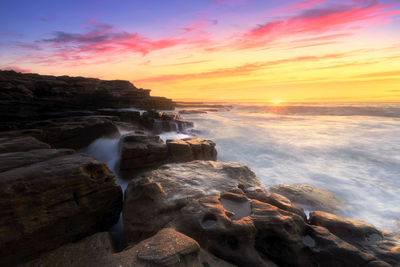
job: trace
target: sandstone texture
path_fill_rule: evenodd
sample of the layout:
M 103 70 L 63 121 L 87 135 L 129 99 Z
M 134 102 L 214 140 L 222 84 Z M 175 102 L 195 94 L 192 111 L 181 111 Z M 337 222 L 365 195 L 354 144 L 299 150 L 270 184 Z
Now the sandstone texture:
M 385 233 L 367 224 L 350 222 L 346 219 L 323 213 L 314 213 L 308 222 L 302 209 L 293 204 L 286 198 L 277 194 L 268 194 L 255 175 L 249 168 L 242 164 L 205 161 L 193 161 L 193 162 L 164 165 L 158 169 L 135 178 L 128 186 L 125 193 L 125 203 L 123 209 L 123 219 L 128 242 L 135 244 L 153 235 L 164 228 L 171 228 L 195 240 L 203 250 L 227 262 L 241 266 L 396 266 L 400 260 L 398 241 L 396 234 L 389 232 Z
M 131 133 L 133 134 L 128 134 L 121 137 L 119 145 L 120 155 L 120 170 L 122 173 L 127 172 L 133 172 L 139 170 L 158 166 L 162 164 L 166 159 L 168 155 L 168 149 L 165 143 L 161 140 L 159 136 L 150 135 L 142 133 Z
M 215 143 L 209 140 L 195 138 L 177 139 L 173 139 L 169 140 L 165 143 L 159 136 L 148 134 L 143 133 L 145 132 L 137 132 L 127 134 L 121 137 L 119 145 L 120 157 L 119 170 L 124 177 L 146 169 L 158 167 L 164 163 L 171 162 L 184 162 L 196 160 L 216 160 L 217 154 L 215 147 Z
M 167 140 L 166 143 L 168 148 L 169 156 L 169 162 L 184 162 L 196 160 L 217 160 L 217 151 L 215 148 L 215 143 L 209 140 L 202 139 L 198 138 L 185 138 L 183 139 Z
M 48 149 L 49 146 L 31 137 L 27 138 L 3 139 L 3 149 L 7 147 L 0 156 L 2 160 L 0 171 L 0 221 L 0 266 L 11 266 L 19 262 L 33 258 L 44 252 L 48 251 L 91 234 L 108 229 L 117 222 L 122 206 L 122 190 L 115 182 L 115 176 L 104 164 L 87 155 L 81 154 L 75 154 L 73 150 L 67 149 Z M 15 144 L 16 140 L 23 142 L 13 150 L 11 145 L 5 146 L 4 144 Z
M 304 184 L 298 185 L 278 184 L 280 185 L 275 185 L 269 188 L 269 191 L 282 195 L 286 197 L 296 204 L 300 204 L 305 205 L 309 207 L 313 210 L 317 210 L 329 212 L 333 212 L 343 210 L 345 206 L 342 200 L 337 196 L 331 192 L 309 185 Z
M 112 247 L 112 242 L 108 233 L 98 233 L 82 240 L 76 243 L 69 244 L 61 247 L 28 263 L 20 265 L 26 267 L 40 267 L 44 266 L 65 267 L 79 267 L 83 266 L 90 267 L 106 267 L 110 266 L 141 267 L 155 266 L 162 267 L 197 267 L 212 266 L 231 267 L 234 266 L 220 259 L 201 249 L 198 243 L 194 240 L 172 229 L 167 229 L 162 230 L 152 237 L 142 241 L 137 245 L 118 253 L 114 253 Z
M 23 74 L 10 71 L 0 71 L 0 113 L 2 120 L 0 124 L 0 129 L 9 130 L 23 128 L 24 121 L 30 121 L 55 117 L 67 117 L 77 115 L 88 115 L 88 111 L 92 110 L 108 108 L 128 108 L 135 107 L 145 109 L 173 109 L 175 105 L 170 99 L 159 97 L 150 97 L 150 90 L 137 88 L 128 81 L 117 80 L 109 81 L 91 78 L 60 76 L 50 76 L 34 74 Z

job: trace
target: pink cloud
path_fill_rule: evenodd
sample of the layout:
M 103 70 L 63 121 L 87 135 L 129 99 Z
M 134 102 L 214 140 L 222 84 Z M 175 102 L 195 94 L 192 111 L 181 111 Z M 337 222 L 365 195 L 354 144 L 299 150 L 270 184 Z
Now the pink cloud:
M 110 61 L 113 57 L 116 61 L 123 55 L 137 53 L 145 55 L 154 51 L 160 50 L 183 45 L 201 45 L 207 43 L 209 36 L 206 31 L 200 29 L 203 25 L 192 23 L 191 30 L 187 29 L 184 33 L 164 38 L 156 39 L 148 38 L 138 33 L 134 33 L 123 31 L 119 31 L 113 25 L 105 24 L 100 24 L 95 21 L 92 21 L 87 32 L 83 33 L 72 33 L 61 31 L 55 32 L 51 38 L 39 40 L 34 44 L 26 44 L 19 47 L 24 47 L 28 50 L 32 46 L 43 48 L 44 52 L 29 57 L 30 61 L 43 64 L 53 64 L 59 62 L 67 63 L 71 65 L 88 64 L 98 62 L 99 57 L 103 61 Z
M 350 27 L 363 28 L 369 26 L 375 26 L 389 21 L 394 16 L 400 14 L 400 10 L 388 10 L 393 6 L 389 5 L 382 5 L 377 1 L 362 1 L 352 5 L 331 7 L 327 7 L 322 9 L 311 9 L 303 11 L 300 15 L 282 20 L 273 21 L 259 25 L 255 28 L 243 34 L 237 39 L 236 44 L 239 48 L 250 48 L 264 45 L 284 37 L 297 36 L 315 34 L 323 34 L 328 32 L 347 31 Z M 313 4 L 319 1 L 306 1 L 301 3 L 305 6 Z

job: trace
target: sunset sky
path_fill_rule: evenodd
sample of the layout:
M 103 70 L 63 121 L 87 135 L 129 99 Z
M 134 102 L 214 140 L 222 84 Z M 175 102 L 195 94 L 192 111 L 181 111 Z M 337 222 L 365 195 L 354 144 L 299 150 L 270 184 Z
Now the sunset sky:
M 151 94 L 178 99 L 262 101 L 304 102 L 321 101 L 400 101 L 400 0 L 352 0 L 348 1 L 334 0 L 204 0 L 90 1 L 44 1 L 0 0 L 0 69 L 12 69 L 22 72 L 33 72 L 43 74 L 96 77 L 103 79 L 122 79 L 131 81 L 138 87 L 153 89 Z

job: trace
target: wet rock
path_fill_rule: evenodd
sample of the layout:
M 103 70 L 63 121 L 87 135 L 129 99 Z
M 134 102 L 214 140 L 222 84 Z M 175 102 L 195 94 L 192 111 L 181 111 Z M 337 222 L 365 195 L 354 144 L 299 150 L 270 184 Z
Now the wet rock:
M 179 114 L 169 112 L 165 113 L 150 110 L 143 113 L 141 117 L 141 122 L 143 126 L 147 129 L 152 131 L 157 134 L 164 132 L 176 131 L 179 132 L 185 132 L 187 128 L 193 127 L 193 123 L 180 118 Z
M 177 214 L 182 207 L 192 198 L 208 195 L 216 195 L 222 192 L 234 190 L 245 190 L 249 188 L 252 190 L 262 190 L 262 186 L 254 174 L 247 166 L 236 163 L 226 163 L 207 161 L 194 161 L 186 163 L 164 165 L 158 169 L 136 178 L 129 184 L 125 194 L 125 203 L 123 213 L 123 217 L 126 235 L 129 241 L 136 242 L 152 235 L 167 225 Z
M 331 192 L 309 185 L 304 184 L 296 186 L 292 185 L 284 184 L 279 184 L 269 188 L 269 191 L 282 195 L 286 197 L 296 204 L 300 204 L 308 206 L 312 208 L 312 209 L 330 212 L 341 210 L 344 208 L 344 203 L 336 195 Z
M 104 259 L 113 253 L 112 241 L 110 235 L 106 232 L 100 232 L 83 239 L 78 242 L 67 244 L 46 254 L 41 255 L 40 257 L 36 259 L 20 265 L 24 267 L 43 267 L 48 266 L 61 267 L 65 267 L 69 266 L 73 267 L 84 266 L 88 267 L 95 266 L 105 266 Z M 119 266 L 117 265 L 108 265 L 111 266 Z
M 304 213 L 287 199 L 279 195 L 267 193 L 251 170 L 242 164 L 205 161 L 194 161 L 189 163 L 171 164 L 165 165 L 156 170 L 138 177 L 129 184 L 125 194 L 125 202 L 123 210 L 123 219 L 128 241 L 133 244 L 154 234 L 162 228 L 172 228 L 194 239 L 204 250 L 225 261 L 242 266 L 387 266 L 391 266 L 386 258 L 379 257 L 352 244 L 330 232 L 327 228 L 310 224 L 305 218 Z M 384 247 L 387 253 L 394 248 Z
M 322 226 L 326 228 L 332 233 L 343 240 L 351 244 L 361 250 L 369 254 L 373 255 L 377 258 L 393 265 L 400 262 L 400 235 L 386 230 L 379 229 L 368 223 L 359 220 L 343 218 L 326 212 L 315 211 L 310 213 L 310 223 L 314 225 Z
M 152 237 L 143 241 L 135 246 L 118 253 L 114 253 L 112 249 L 112 243 L 109 234 L 104 232 L 96 234 L 75 243 L 68 244 L 21 266 L 27 267 L 52 266 L 62 267 L 99 266 L 128 266 L 137 267 L 154 266 L 195 267 L 214 266 L 231 267 L 232 265 L 219 259 L 200 248 L 196 241 L 172 229 L 164 229 Z
M 99 231 L 103 231 L 108 229 L 117 222 L 122 205 L 122 192 L 120 186 L 115 184 L 115 176 L 104 164 L 84 154 L 61 155 L 51 159 L 46 159 L 47 155 L 69 153 L 69 151 L 58 151 L 39 152 L 44 161 L 33 163 L 34 160 L 28 158 L 32 163 L 5 171 L 0 173 L 0 229 L 0 266 L 10 266 L 22 261 L 28 260 L 40 254 Z
M 215 143 L 210 140 L 201 139 L 197 138 L 184 138 L 186 139 L 181 139 L 167 140 L 166 143 L 168 148 L 169 158 L 169 162 L 184 162 L 196 160 L 217 160 L 217 151 L 215 148 Z
M 118 129 L 110 117 L 94 116 L 90 116 L 86 117 L 75 117 L 31 123 L 30 127 L 35 128 L 41 128 L 45 132 L 42 140 L 56 148 L 66 148 L 79 149 L 87 146 L 95 140 L 101 137 L 106 137 L 111 138 L 119 136 L 120 134 Z
M 13 169 L 21 167 L 35 163 L 47 160 L 58 157 L 64 155 L 69 155 L 74 153 L 76 151 L 69 149 L 36 149 L 32 150 L 23 152 L 12 152 L 8 153 L 0 154 L 0 172 L 2 172 Z
M 172 229 L 163 229 L 151 238 L 143 241 L 137 245 L 137 256 L 138 262 L 141 262 L 145 266 L 195 266 L 193 265 L 202 266 L 198 260 L 198 256 L 200 251 L 200 247 L 196 241 Z
M 140 122 L 140 116 L 141 116 L 139 111 L 122 110 L 116 109 L 102 109 L 98 110 L 99 113 L 104 115 L 115 116 L 119 118 L 121 122 L 126 122 L 134 124 L 139 124 Z
M 181 110 L 180 109 L 179 114 L 206 114 L 207 112 L 208 111 L 200 110 L 184 109 L 185 110 Z
M 159 166 L 167 159 L 168 153 L 168 149 L 165 143 L 161 140 L 159 136 L 148 135 L 141 133 L 133 133 L 122 136 L 120 140 L 119 148 L 120 152 L 120 161 L 119 166 L 120 172 L 124 175 L 130 174 L 136 172 L 136 171 Z
M 50 147 L 49 145 L 34 138 L 29 136 L 21 136 L 17 137 L 4 137 L 0 138 L 0 153 L 21 152 L 33 150 L 38 149 L 49 149 Z
M 61 76 L 49 76 L 34 74 L 23 74 L 10 71 L 0 71 L 0 113 L 3 122 L 7 122 L 3 128 L 16 126 L 18 128 L 23 128 L 23 121 L 41 120 L 50 118 L 46 114 L 59 112 L 62 117 L 69 115 L 62 115 L 63 112 L 67 112 L 83 110 L 95 110 L 103 108 L 129 108 L 134 107 L 146 109 L 155 109 L 172 110 L 175 106 L 171 99 L 160 97 L 150 97 L 150 90 L 146 89 L 137 88 L 128 81 L 115 80 L 111 81 L 90 78 Z

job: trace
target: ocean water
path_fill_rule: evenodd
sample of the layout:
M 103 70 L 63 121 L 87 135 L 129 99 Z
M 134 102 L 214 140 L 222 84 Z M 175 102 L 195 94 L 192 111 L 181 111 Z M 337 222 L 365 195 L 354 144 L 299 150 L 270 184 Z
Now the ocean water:
M 195 122 L 194 130 L 183 133 L 168 132 L 160 135 L 163 140 L 190 137 L 208 138 L 216 142 L 219 161 L 234 161 L 246 164 L 253 169 L 265 187 L 283 183 L 296 185 L 301 184 L 309 184 L 332 192 L 342 199 L 345 205 L 338 215 L 367 221 L 379 227 L 398 231 L 397 223 L 400 219 L 400 104 L 307 104 L 270 106 L 263 104 L 232 104 L 234 108 L 229 111 L 211 112 L 204 114 L 184 114 L 183 118 Z M 84 151 L 107 163 L 111 170 L 115 171 L 115 167 L 118 160 L 118 139 L 106 139 L 102 138 L 95 141 Z M 117 182 L 125 189 L 129 181 L 118 178 Z
M 184 115 L 184 118 L 194 122 L 198 137 L 210 139 L 217 143 L 218 161 L 234 161 L 244 163 L 251 167 L 266 187 L 283 183 L 296 185 L 301 184 L 309 184 L 333 192 L 344 201 L 346 207 L 337 215 L 363 220 L 383 228 L 395 230 L 400 219 L 400 104 L 311 104 L 306 105 L 302 104 L 286 106 L 282 105 L 242 104 L 234 104 L 232 110 L 202 114 Z

